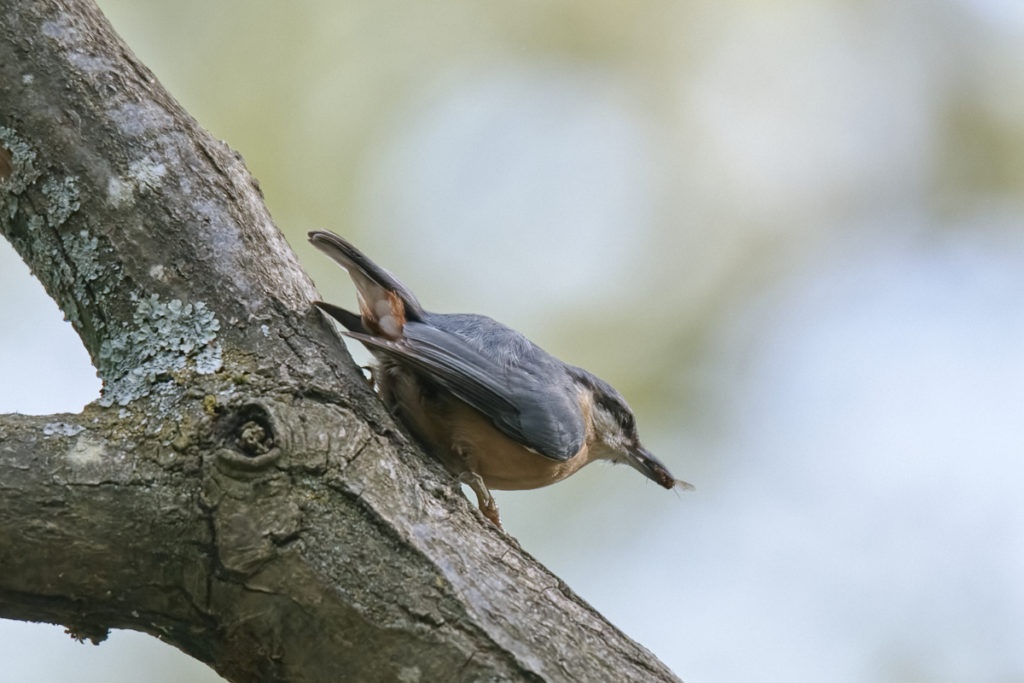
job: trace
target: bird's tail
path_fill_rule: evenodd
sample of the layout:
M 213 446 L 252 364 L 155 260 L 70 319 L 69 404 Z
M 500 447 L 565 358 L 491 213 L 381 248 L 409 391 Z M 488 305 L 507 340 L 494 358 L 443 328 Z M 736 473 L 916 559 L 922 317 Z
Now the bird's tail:
M 401 336 L 402 328 L 407 320 L 421 320 L 423 311 L 415 296 L 393 275 L 373 262 L 352 245 L 334 233 L 326 231 L 311 231 L 308 236 L 311 243 L 347 270 L 357 289 L 361 316 L 356 315 L 342 308 L 321 302 L 316 302 L 319 307 L 354 332 L 373 334 L 395 339 Z

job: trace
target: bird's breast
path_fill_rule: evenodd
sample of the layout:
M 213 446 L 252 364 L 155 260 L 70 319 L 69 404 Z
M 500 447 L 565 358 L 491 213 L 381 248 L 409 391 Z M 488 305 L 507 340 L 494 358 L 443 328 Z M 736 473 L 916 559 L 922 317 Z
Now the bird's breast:
M 464 459 L 466 467 L 480 475 L 489 489 L 514 490 L 539 488 L 559 481 L 574 473 L 590 460 L 586 444 L 572 457 L 564 461 L 550 459 L 518 443 L 493 426 L 482 414 L 461 401 L 456 401 L 457 405 L 453 406 L 449 419 L 450 448 Z
M 487 488 L 502 490 L 515 490 L 539 488 L 559 481 L 573 474 L 590 460 L 590 453 L 586 442 L 572 458 L 562 461 L 548 458 L 522 445 L 501 432 L 481 413 L 439 386 L 400 366 L 392 366 L 383 372 L 381 378 L 381 392 L 386 404 L 414 435 L 438 457 L 453 474 L 458 475 L 466 471 L 474 472 L 482 477 Z

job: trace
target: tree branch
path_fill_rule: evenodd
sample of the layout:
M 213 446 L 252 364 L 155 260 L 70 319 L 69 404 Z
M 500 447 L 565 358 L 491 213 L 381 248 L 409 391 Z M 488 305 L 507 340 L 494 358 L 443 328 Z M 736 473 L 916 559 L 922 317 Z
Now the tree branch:
M 0 416 L 0 616 L 65 624 L 77 636 L 101 641 L 109 627 L 135 628 L 165 639 L 232 680 L 499 679 L 676 680 L 651 654 L 623 635 L 505 536 L 482 521 L 446 473 L 405 439 L 367 386 L 336 335 L 310 307 L 316 291 L 274 226 L 240 158 L 205 132 L 167 95 L 90 2 L 0 0 L 0 228 L 65 312 L 91 355 L 104 384 L 102 398 L 79 415 Z

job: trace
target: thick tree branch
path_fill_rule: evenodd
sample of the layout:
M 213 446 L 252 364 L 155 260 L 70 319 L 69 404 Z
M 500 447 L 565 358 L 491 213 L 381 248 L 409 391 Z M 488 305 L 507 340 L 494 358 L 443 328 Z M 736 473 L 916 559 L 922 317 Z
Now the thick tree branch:
M 625 637 L 506 537 L 481 521 L 445 472 L 402 437 L 347 356 L 336 334 L 309 307 L 315 290 L 272 223 L 240 158 L 201 129 L 161 88 L 90 2 L 0 0 L 0 228 L 74 324 L 104 381 L 103 398 L 79 415 L 0 417 L 0 616 L 65 624 L 78 636 L 101 640 L 109 626 L 139 629 L 171 642 L 232 680 L 502 679 L 675 680 L 645 649 Z

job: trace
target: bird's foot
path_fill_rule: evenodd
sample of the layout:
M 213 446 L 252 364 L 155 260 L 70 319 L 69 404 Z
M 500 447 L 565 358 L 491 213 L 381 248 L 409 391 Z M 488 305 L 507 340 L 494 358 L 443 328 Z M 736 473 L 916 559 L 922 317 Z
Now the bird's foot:
M 504 531 L 500 521 L 498 509 L 496 504 L 489 490 L 484 483 L 482 477 L 474 472 L 466 471 L 460 474 L 458 478 L 460 482 L 469 486 L 476 493 L 478 501 L 478 507 L 483 516 L 496 526 L 499 530 Z

